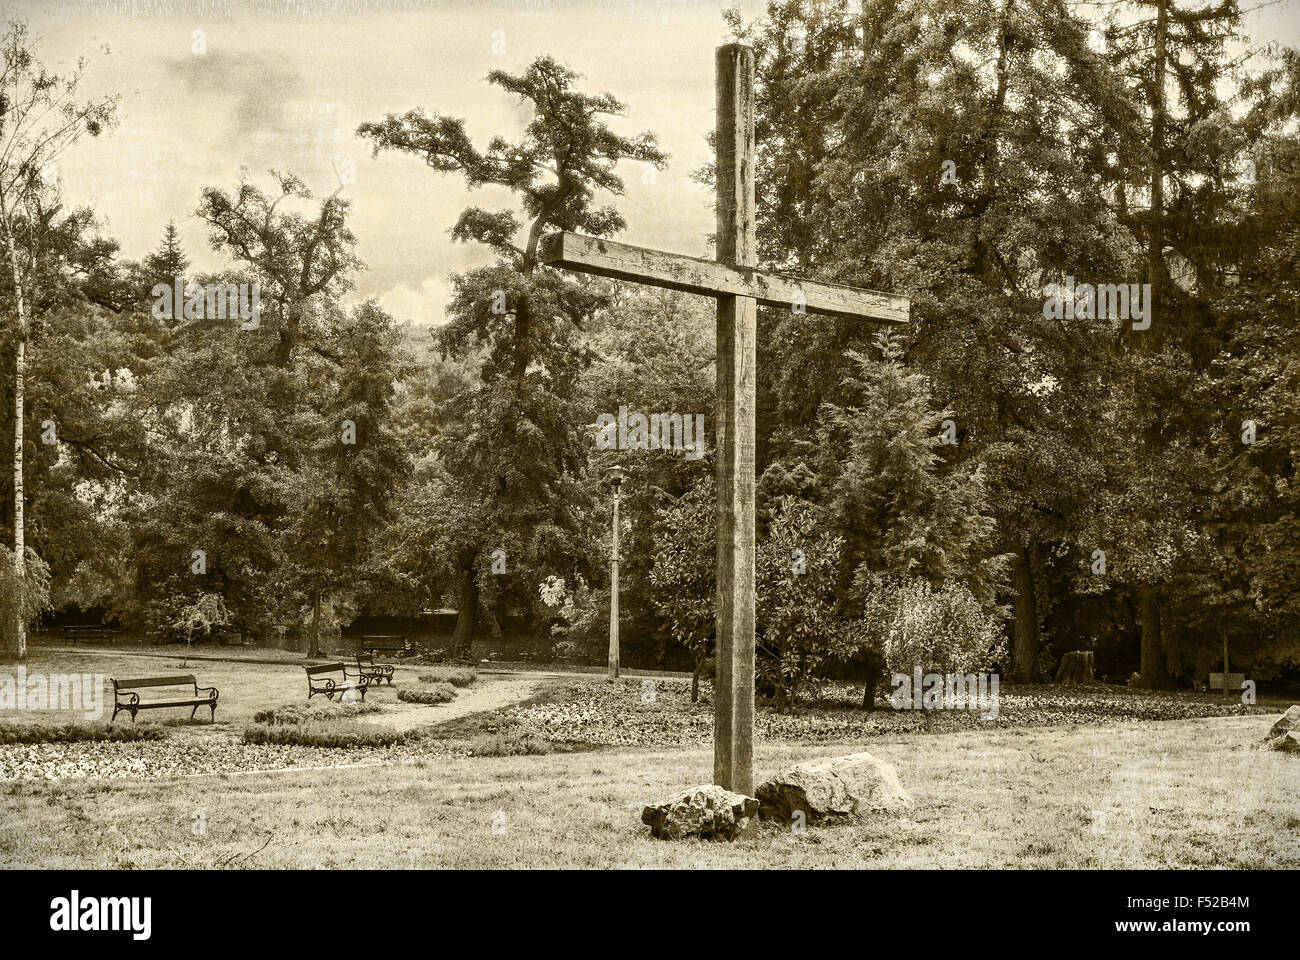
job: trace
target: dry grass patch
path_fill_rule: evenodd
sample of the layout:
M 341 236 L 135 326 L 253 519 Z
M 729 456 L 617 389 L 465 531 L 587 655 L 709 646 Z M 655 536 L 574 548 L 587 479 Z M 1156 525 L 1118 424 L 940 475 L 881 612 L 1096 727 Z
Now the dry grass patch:
M 639 820 L 641 805 L 711 777 L 712 755 L 708 749 L 615 748 L 593 753 L 447 759 L 374 768 L 175 778 L 164 782 L 13 783 L 0 786 L 0 865 L 75 868 L 214 866 L 366 868 L 524 867 L 807 868 L 1013 867 L 1018 868 L 1295 868 L 1300 866 L 1300 817 L 1296 808 L 1297 758 L 1254 747 L 1270 720 L 1246 717 L 1116 725 L 1100 729 L 1063 727 L 896 735 L 836 745 L 759 744 L 756 766 L 760 778 L 789 763 L 866 749 L 894 764 L 917 805 L 910 813 L 793 832 L 786 824 L 764 824 L 755 838 L 732 843 L 654 841 Z M 208 834 L 197 838 L 191 831 L 195 811 L 204 811 Z
M 472 686 L 478 679 L 477 669 L 470 667 L 436 666 L 426 668 L 419 676 L 420 682 L 432 684 L 441 683 L 447 683 L 460 688 Z

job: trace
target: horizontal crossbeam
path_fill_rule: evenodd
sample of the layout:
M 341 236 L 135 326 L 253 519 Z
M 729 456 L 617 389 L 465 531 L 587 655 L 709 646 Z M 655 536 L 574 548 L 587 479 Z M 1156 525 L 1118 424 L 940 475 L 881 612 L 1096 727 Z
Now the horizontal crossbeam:
M 762 305 L 790 309 L 800 304 L 806 313 L 897 323 L 908 322 L 911 302 L 906 297 L 855 287 L 804 280 L 755 268 L 735 267 L 714 261 L 658 251 L 567 232 L 558 232 L 544 237 L 538 252 L 543 263 L 580 272 L 708 296 L 750 296 Z

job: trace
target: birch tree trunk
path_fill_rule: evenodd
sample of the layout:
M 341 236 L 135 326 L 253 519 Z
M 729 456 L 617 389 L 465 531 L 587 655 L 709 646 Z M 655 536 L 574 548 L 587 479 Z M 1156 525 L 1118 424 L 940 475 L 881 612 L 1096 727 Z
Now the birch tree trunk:
M 15 624 L 16 654 L 19 661 L 26 658 L 27 639 L 23 614 L 22 596 L 25 584 L 25 537 L 23 463 L 24 443 L 24 403 L 25 351 L 27 335 L 27 322 L 21 272 L 7 209 L 0 203 L 0 217 L 10 265 L 14 287 L 17 328 L 14 377 L 15 398 L 14 411 L 15 416 L 13 469 L 14 481 L 14 557 L 16 584 Z
M 315 590 L 312 595 L 313 600 L 309 647 L 307 654 L 307 660 L 321 657 L 319 641 L 319 627 L 321 615 L 321 594 L 319 590 Z

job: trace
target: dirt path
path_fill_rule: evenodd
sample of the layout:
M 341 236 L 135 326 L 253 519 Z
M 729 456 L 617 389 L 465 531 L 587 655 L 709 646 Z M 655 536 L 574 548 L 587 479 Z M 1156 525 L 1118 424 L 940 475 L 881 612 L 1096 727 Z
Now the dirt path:
M 401 731 L 443 722 L 472 714 L 494 710 L 525 700 L 534 695 L 543 682 L 558 675 L 554 674 L 480 674 L 477 682 L 471 688 L 458 688 L 456 699 L 449 703 L 433 705 L 410 704 L 402 702 L 385 703 L 383 713 L 360 716 L 358 720 Z

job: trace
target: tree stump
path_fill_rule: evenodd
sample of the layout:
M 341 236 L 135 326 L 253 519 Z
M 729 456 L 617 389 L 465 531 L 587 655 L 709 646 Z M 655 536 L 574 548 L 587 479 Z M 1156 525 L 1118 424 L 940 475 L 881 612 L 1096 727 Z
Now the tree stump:
M 1094 674 L 1094 651 L 1072 651 L 1064 655 L 1058 669 L 1056 683 L 1090 683 L 1095 681 Z

